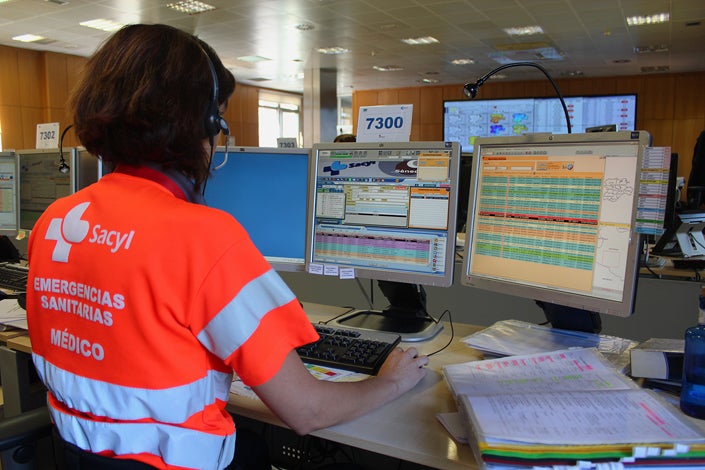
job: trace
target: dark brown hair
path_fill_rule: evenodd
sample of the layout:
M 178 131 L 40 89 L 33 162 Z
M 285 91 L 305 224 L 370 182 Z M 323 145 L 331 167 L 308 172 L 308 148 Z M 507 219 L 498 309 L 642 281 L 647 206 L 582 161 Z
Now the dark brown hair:
M 213 96 L 214 82 L 207 59 L 211 59 L 218 81 L 218 104 L 225 104 L 235 89 L 235 80 L 231 72 L 227 70 L 211 47 L 191 34 L 166 25 L 135 24 L 124 27 L 111 36 L 87 62 L 80 80 L 70 98 L 75 132 L 86 149 L 112 166 L 120 164 L 139 165 L 147 162 L 178 170 L 195 181 L 197 190 L 209 175 L 208 156 L 202 142 L 208 137 L 205 127 L 206 113 Z
M 353 134 L 341 134 L 337 136 L 336 136 L 334 140 L 334 143 L 343 142 L 356 142 L 356 136 Z

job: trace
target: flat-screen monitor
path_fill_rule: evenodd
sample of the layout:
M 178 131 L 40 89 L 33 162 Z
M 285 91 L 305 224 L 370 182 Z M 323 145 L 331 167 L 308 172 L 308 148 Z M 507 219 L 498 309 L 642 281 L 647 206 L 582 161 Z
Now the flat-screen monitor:
M 308 273 L 336 274 L 344 278 L 362 278 L 375 279 L 391 305 L 383 311 L 359 311 L 335 321 L 345 326 L 399 332 L 404 340 L 420 340 L 429 338 L 439 331 L 439 322 L 433 321 L 426 311 L 424 286 L 451 286 L 453 278 L 460 155 L 458 142 L 379 142 L 373 143 L 348 142 L 342 143 L 315 144 L 312 150 L 306 255 Z
M 9 151 L 4 152 L 0 152 L 0 235 L 12 236 L 17 233 L 19 226 L 18 196 L 19 192 L 19 167 L 18 158 L 15 152 Z
M 20 198 L 19 202 L 20 218 L 20 229 L 31 231 L 35 223 L 47 207 L 58 198 L 72 194 L 76 189 L 76 149 L 71 147 L 62 149 L 64 160 L 70 171 L 64 172 L 59 170 L 61 159 L 58 149 L 32 149 L 18 150 L 19 164 Z
M 444 112 L 443 116 L 444 140 L 461 142 L 462 152 L 473 152 L 474 140 L 479 137 L 511 136 L 533 133 L 547 133 L 560 134 L 567 133 L 565 115 L 559 99 L 555 96 L 544 98 L 534 98 L 451 100 L 444 101 Z M 563 97 L 570 117 L 572 133 L 583 133 L 589 128 L 598 128 L 602 130 L 613 125 L 617 131 L 635 130 L 637 94 L 622 94 L 618 95 Z
M 481 138 L 476 141 L 461 284 L 536 300 L 554 327 L 599 332 L 601 313 L 627 317 L 633 313 L 639 267 L 640 241 L 635 228 L 642 156 L 651 136 L 643 131 Z M 576 324 L 583 319 L 588 325 Z
M 234 216 L 243 226 L 256 246 L 276 271 L 304 271 L 304 266 L 310 149 L 294 148 L 238 147 L 228 148 L 226 157 L 225 147 L 218 147 L 214 153 L 211 165 L 211 175 L 206 184 L 204 197 L 208 206 L 224 210 Z
M 75 173 L 76 183 L 76 190 L 82 189 L 98 181 L 101 177 L 110 172 L 109 168 L 103 163 L 101 159 L 89 152 L 83 147 L 76 147 L 76 158 L 77 168 Z

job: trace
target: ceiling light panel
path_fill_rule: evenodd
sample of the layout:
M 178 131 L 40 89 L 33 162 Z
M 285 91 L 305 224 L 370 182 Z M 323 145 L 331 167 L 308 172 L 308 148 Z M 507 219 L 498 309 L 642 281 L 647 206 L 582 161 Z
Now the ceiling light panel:
M 530 25 L 532 26 L 513 27 L 504 29 L 504 32 L 511 36 L 524 36 L 540 34 L 544 33 L 543 29 L 537 25 Z
M 124 26 L 124 24 L 111 20 L 100 18 L 98 19 L 91 20 L 78 23 L 82 26 L 91 28 L 107 32 L 113 32 L 118 30 Z
M 665 23 L 670 21 L 670 13 L 659 13 L 655 14 L 646 16 L 633 16 L 625 18 L 629 26 L 637 26 L 655 24 Z
M 431 36 L 423 36 L 425 37 L 408 38 L 402 39 L 402 43 L 403 42 L 410 45 L 423 45 L 439 43 L 439 40 Z
M 214 10 L 215 8 L 214 6 L 203 2 L 192 0 L 187 0 L 166 4 L 167 7 L 176 11 L 190 15 L 197 14 L 207 11 Z

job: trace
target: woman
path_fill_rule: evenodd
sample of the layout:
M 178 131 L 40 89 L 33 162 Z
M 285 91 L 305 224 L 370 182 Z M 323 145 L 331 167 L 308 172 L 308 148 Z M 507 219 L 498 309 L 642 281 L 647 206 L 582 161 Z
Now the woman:
M 207 179 L 215 136 L 228 126 L 219 115 L 236 87 L 234 78 L 207 43 L 167 25 L 130 25 L 115 33 L 89 60 L 71 98 L 75 131 L 85 148 L 116 169 L 92 186 L 51 204 L 36 224 L 29 240 L 28 320 L 35 366 L 47 387 L 50 412 L 71 459 L 89 465 L 116 468 L 225 468 L 234 457 L 236 434 L 232 418 L 225 410 L 233 371 L 294 431 L 303 434 L 362 415 L 410 390 L 425 374 L 426 356 L 418 356 L 414 348 L 394 351 L 376 377 L 356 383 L 333 383 L 316 380 L 303 365 L 294 348 L 318 338 L 296 298 L 258 252 L 239 223 L 226 213 L 202 205 L 201 191 Z

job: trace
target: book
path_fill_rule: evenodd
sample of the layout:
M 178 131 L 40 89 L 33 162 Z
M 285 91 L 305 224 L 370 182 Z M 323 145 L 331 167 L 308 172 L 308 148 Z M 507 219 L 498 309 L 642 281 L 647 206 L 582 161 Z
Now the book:
M 652 338 L 647 340 L 630 350 L 631 363 L 630 368 L 632 377 L 678 381 L 682 381 L 684 354 L 684 339 L 677 339 Z
M 456 401 L 471 446 L 482 466 L 503 465 L 522 467 L 575 465 L 579 462 L 637 462 L 657 466 L 668 461 L 672 465 L 676 462 L 705 463 L 705 432 L 685 417 L 679 410 L 652 391 L 641 389 L 632 379 L 618 371 L 594 348 L 576 348 L 564 350 L 448 365 L 443 368 L 443 375 Z

